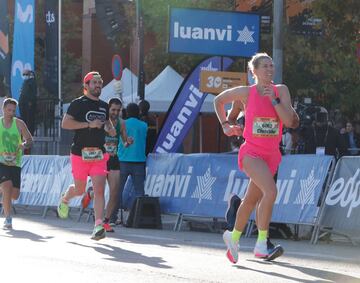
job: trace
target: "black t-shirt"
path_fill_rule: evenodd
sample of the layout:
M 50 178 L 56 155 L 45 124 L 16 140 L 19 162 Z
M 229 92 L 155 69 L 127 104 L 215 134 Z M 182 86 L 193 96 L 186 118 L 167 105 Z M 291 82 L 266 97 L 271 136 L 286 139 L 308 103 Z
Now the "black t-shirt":
M 80 97 L 72 101 L 66 113 L 70 115 L 77 121 L 82 122 L 89 122 L 98 119 L 104 122 L 109 119 L 109 108 L 107 103 L 101 100 L 92 100 L 85 96 Z M 75 155 L 81 155 L 81 150 L 85 147 L 96 147 L 101 148 L 104 153 L 105 151 L 104 145 L 105 141 L 105 132 L 104 125 L 101 129 L 95 128 L 88 128 L 75 130 L 75 134 L 73 139 L 73 143 L 71 149 L 71 153 Z

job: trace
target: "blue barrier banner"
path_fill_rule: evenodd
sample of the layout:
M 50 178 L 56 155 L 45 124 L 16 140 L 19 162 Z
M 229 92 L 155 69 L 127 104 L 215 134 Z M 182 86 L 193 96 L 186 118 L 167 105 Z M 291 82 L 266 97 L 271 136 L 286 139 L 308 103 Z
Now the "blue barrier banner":
M 225 70 L 234 62 L 231 58 L 211 57 L 201 62 L 190 74 L 183 82 L 172 103 L 159 134 L 154 148 L 154 152 L 161 153 L 172 153 L 176 152 L 192 125 L 197 116 L 206 97 L 207 93 L 203 93 L 199 91 L 200 77 L 201 70 L 218 71 L 222 69 Z
M 277 184 L 278 194 L 273 210 L 272 221 L 282 223 L 291 223 L 314 224 L 317 218 L 319 211 L 319 201 L 331 163 L 335 159 L 331 156 L 307 155 L 285 155 L 280 165 Z
M 18 100 L 19 99 L 20 91 L 23 81 L 22 74 L 24 69 L 34 70 L 34 45 L 35 13 L 35 0 L 16 0 L 15 3 L 14 28 L 12 61 L 11 74 L 11 91 L 12 97 Z
M 149 154 L 147 162 L 147 173 L 145 187 L 145 194 L 160 197 L 162 211 L 166 213 L 181 213 L 188 215 L 211 217 L 224 217 L 228 199 L 231 194 L 236 194 L 243 198 L 249 181 L 245 174 L 237 168 L 237 155 L 229 154 Z M 304 155 L 291 155 L 284 156 L 280 168 L 277 184 L 278 194 L 274 207 L 272 222 L 314 224 L 319 210 L 317 206 L 321 191 L 329 168 L 333 158 L 328 156 Z
M 25 155 L 22 160 L 21 181 L 20 196 L 18 200 L 14 201 L 14 205 L 46 206 L 56 207 L 59 203 L 62 193 L 66 191 L 70 184 L 74 184 L 69 156 L 31 155 Z M 69 207 L 80 207 L 81 201 L 81 197 L 74 197 L 69 203 Z M 106 183 L 105 192 L 105 200 L 108 201 L 109 197 L 109 189 Z M 87 188 L 93 186 L 90 179 L 88 177 Z M 89 208 L 93 208 L 93 204 L 91 201 Z
M 245 57 L 250 57 L 259 51 L 260 33 L 259 27 L 260 25 L 260 16 L 256 14 L 233 12 L 226 12 L 195 9 L 172 8 L 170 18 L 169 52 L 188 53 Z
M 360 233 L 360 156 L 345 156 L 340 159 L 337 164 L 335 170 L 331 184 L 325 200 L 325 214 L 321 224 L 327 227 L 332 227 L 336 230 L 341 231 L 356 231 L 358 237 Z

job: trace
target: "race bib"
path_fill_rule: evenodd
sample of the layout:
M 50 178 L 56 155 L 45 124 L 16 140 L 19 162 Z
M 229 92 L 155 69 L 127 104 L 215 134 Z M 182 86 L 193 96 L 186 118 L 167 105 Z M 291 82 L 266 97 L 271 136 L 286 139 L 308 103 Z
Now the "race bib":
M 102 160 L 104 158 L 102 150 L 96 147 L 86 147 L 82 149 L 82 160 L 85 161 L 91 162 L 96 161 Z
M 117 145 L 115 143 L 107 142 L 109 143 L 105 143 L 104 147 L 105 147 L 106 152 L 110 154 L 111 155 L 116 155 L 117 153 Z
M 15 166 L 16 164 L 16 153 L 10 153 L 4 152 L 1 154 L 5 164 L 11 166 Z
M 257 117 L 255 117 L 253 121 L 253 130 L 252 132 L 254 136 L 259 137 L 275 137 L 279 135 L 279 122 L 277 118 Z

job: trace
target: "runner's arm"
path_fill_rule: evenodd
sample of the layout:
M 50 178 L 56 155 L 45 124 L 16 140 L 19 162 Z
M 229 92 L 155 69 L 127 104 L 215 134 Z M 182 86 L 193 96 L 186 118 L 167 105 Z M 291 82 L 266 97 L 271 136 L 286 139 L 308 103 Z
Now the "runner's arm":
M 109 135 L 115 137 L 117 135 L 116 130 L 111 121 L 112 120 L 106 120 L 105 123 L 105 131 L 107 131 Z
M 80 122 L 76 120 L 75 119 L 74 117 L 66 113 L 64 116 L 62 121 L 62 125 L 61 125 L 63 129 L 71 130 L 75 130 L 82 129 L 90 128 L 90 122 Z
M 33 143 L 33 139 L 31 134 L 28 129 L 24 121 L 20 120 L 21 119 L 16 119 L 16 124 L 19 130 L 23 140 L 24 140 L 21 146 L 23 149 L 27 149 L 31 147 Z
M 296 112 L 292 106 L 291 104 L 291 100 L 289 91 L 287 86 L 285 85 L 278 85 L 279 93 L 280 103 L 274 106 L 275 109 L 281 120 L 287 128 L 297 128 L 299 125 L 299 118 Z

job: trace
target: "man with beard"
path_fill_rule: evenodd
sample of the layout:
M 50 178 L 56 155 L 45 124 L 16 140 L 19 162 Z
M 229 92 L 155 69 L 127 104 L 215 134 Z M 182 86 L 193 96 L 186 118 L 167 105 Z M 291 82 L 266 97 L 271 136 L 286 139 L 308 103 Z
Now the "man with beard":
M 83 80 L 84 95 L 72 101 L 62 121 L 62 128 L 75 131 L 70 157 L 74 182 L 66 191 L 62 196 L 58 208 L 58 214 L 60 218 L 64 219 L 68 217 L 69 211 L 69 201 L 74 197 L 83 195 L 85 191 L 88 175 L 91 178 L 94 192 L 94 202 L 95 226 L 91 238 L 95 240 L 99 240 L 105 237 L 105 231 L 103 226 L 102 217 L 105 203 L 104 196 L 104 191 L 107 173 L 107 161 L 109 157 L 104 147 L 105 141 L 105 130 L 112 136 L 116 136 L 116 131 L 109 118 L 109 108 L 107 103 L 99 99 L 101 92 L 103 81 L 99 73 L 94 71 L 88 73 Z

